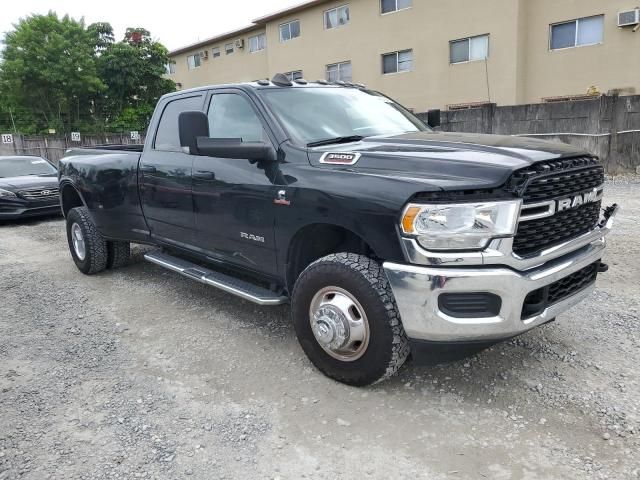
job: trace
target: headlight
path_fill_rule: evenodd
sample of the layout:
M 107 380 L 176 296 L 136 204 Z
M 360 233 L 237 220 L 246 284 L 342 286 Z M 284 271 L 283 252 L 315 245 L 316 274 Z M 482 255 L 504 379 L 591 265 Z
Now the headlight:
M 522 200 L 509 201 L 468 203 L 452 204 L 409 204 L 405 209 L 401 224 L 402 231 L 406 234 L 417 237 L 419 243 L 425 248 L 431 250 L 461 250 L 484 249 L 492 238 L 510 236 L 515 234 Z
M 0 198 L 13 198 L 17 197 L 16 194 L 10 191 L 6 190 L 0 188 Z

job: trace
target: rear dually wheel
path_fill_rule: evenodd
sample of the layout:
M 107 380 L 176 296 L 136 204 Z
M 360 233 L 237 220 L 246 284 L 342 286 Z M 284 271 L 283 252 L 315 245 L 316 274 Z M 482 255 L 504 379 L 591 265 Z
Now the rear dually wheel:
M 86 207 L 76 207 L 69 211 L 66 218 L 66 226 L 68 242 L 71 255 L 78 269 L 83 273 L 89 275 L 103 271 L 107 266 L 108 252 L 107 247 L 107 243 L 97 229 L 90 216 Z

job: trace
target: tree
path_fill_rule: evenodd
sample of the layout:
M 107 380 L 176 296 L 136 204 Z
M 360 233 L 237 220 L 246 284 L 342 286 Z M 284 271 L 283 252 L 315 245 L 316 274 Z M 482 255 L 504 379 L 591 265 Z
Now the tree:
M 150 32 L 142 28 L 127 28 L 123 41 L 109 45 L 97 60 L 99 72 L 107 87 L 105 94 L 105 111 L 110 115 L 106 118 L 108 128 L 121 129 L 128 121 L 138 128 L 141 123 L 147 123 L 154 107 L 161 95 L 175 90 L 175 83 L 164 78 L 165 66 L 169 61 L 167 49 L 160 43 L 152 39 Z
M 107 49 L 110 45 L 114 43 L 115 39 L 114 33 L 111 24 L 103 22 L 99 22 L 91 24 L 87 27 L 87 31 L 91 36 L 93 40 L 93 44 L 95 45 L 96 53 L 99 53 Z
M 106 88 L 97 73 L 94 40 L 81 21 L 76 21 L 67 16 L 60 18 L 51 11 L 46 15 L 33 15 L 19 21 L 14 30 L 6 34 L 0 67 L 0 83 L 5 101 L 20 111 L 30 112 L 33 117 L 35 130 L 55 128 L 61 131 L 67 131 L 91 120 L 92 99 Z
M 87 132 L 100 132 L 107 130 L 145 129 L 155 105 L 160 96 L 175 89 L 175 83 L 164 78 L 165 66 L 169 61 L 167 49 L 151 37 L 150 32 L 142 28 L 128 28 L 122 41 L 116 43 L 113 29 L 109 23 L 103 22 L 94 23 L 85 28 L 84 22 L 74 20 L 67 16 L 60 18 L 51 11 L 48 15 L 34 15 L 20 20 L 5 37 L 0 66 L 0 125 L 3 129 L 12 128 L 12 112 L 18 130 L 27 133 L 38 133 L 54 127 L 58 132 L 82 131 Z

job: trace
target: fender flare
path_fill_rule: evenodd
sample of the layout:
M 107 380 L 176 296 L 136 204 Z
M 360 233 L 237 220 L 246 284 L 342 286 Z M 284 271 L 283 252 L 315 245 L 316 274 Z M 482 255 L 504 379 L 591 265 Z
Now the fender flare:
M 78 197 L 84 207 L 88 207 L 84 197 L 80 191 L 71 180 L 67 179 L 62 179 L 59 183 L 59 192 L 60 204 L 63 214 L 66 219 L 66 212 L 64 206 L 64 200 L 63 202 L 64 197 L 63 192 L 68 188 L 72 188 L 75 193 Z

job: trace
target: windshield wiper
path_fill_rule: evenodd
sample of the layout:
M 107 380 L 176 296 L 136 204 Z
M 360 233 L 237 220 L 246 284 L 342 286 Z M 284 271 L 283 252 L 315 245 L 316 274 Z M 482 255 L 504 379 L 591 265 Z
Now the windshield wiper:
M 350 136 L 346 136 L 338 137 L 316 141 L 307 144 L 307 147 L 314 147 L 328 145 L 346 143 L 357 142 L 367 137 L 356 135 L 352 135 Z

